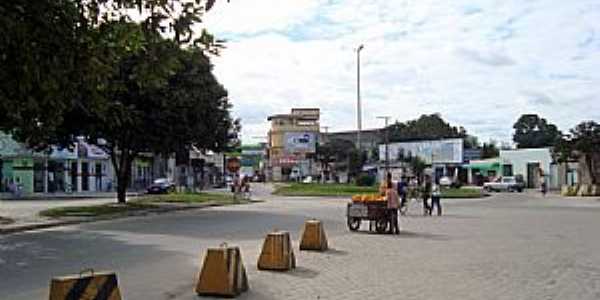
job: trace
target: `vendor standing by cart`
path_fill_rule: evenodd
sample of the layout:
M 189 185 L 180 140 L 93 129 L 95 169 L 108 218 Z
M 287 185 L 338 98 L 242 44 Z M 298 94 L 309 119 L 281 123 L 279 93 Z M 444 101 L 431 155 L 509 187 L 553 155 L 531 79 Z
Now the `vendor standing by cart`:
M 388 233 L 392 234 L 399 234 L 398 215 L 398 211 L 400 203 L 399 202 L 399 197 L 397 192 L 394 186 L 392 181 L 392 177 L 390 173 L 388 173 L 386 184 L 386 188 L 385 195 L 387 203 L 387 207 L 390 219 L 390 228 Z

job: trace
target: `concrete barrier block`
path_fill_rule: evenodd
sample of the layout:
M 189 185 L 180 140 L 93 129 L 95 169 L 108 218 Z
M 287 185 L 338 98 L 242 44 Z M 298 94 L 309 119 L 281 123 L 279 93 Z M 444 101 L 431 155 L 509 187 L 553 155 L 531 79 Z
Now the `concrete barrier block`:
M 570 195 L 570 186 L 566 185 L 563 185 L 561 188 L 561 196 L 565 196 L 565 197 Z
M 263 245 L 262 251 L 258 260 L 258 269 L 263 270 L 271 270 L 286 271 L 296 267 L 296 262 L 294 253 L 292 247 L 289 232 L 285 231 L 276 231 L 268 234 Z
M 309 250 L 324 251 L 328 249 L 328 243 L 327 239 L 322 222 L 318 220 L 307 220 L 304 225 L 302 236 L 300 244 L 300 250 Z
M 119 288 L 116 274 L 111 272 L 102 272 L 96 273 L 92 271 L 87 275 L 83 275 L 83 274 L 58 277 L 51 278 L 49 300 L 85 300 L 89 299 L 106 300 L 122 300 Z
M 234 297 L 248 290 L 249 286 L 246 271 L 241 258 L 241 253 L 238 247 L 229 247 L 225 246 L 218 248 L 211 248 L 207 250 L 201 270 L 198 279 L 196 287 L 196 294 L 204 296 L 211 296 Z
M 587 184 L 581 184 L 577 193 L 577 196 L 589 196 L 590 192 L 590 186 Z

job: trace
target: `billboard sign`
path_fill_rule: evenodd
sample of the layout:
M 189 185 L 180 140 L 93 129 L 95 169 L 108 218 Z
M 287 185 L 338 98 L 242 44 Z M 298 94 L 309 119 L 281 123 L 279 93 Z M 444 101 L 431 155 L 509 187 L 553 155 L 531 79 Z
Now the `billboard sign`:
M 284 135 L 284 145 L 286 153 L 314 153 L 316 150 L 316 141 L 317 135 L 313 132 L 286 132 Z
M 417 156 L 427 164 L 436 163 L 463 163 L 463 140 L 459 138 L 455 139 L 450 139 L 432 140 L 408 142 L 394 143 L 388 145 L 390 159 L 395 160 L 400 156 L 408 157 L 411 156 Z M 385 144 L 380 144 L 379 149 L 380 153 L 385 153 Z M 385 161 L 385 155 L 380 155 L 380 160 Z

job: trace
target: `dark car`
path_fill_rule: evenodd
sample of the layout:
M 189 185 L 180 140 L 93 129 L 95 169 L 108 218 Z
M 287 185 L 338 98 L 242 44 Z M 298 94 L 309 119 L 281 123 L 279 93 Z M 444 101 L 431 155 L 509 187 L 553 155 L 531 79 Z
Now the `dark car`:
M 175 191 L 175 184 L 168 179 L 166 178 L 160 178 L 155 180 L 154 181 L 152 185 L 151 185 L 147 188 L 147 192 L 150 194 L 157 194 L 170 193 Z

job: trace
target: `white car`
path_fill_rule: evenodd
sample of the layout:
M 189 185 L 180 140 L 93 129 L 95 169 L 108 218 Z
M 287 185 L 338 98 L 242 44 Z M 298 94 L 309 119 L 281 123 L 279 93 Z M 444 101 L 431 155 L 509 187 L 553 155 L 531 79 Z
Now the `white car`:
M 307 177 L 303 179 L 302 183 L 304 183 L 308 184 L 313 182 L 313 180 L 312 176 L 307 176 Z
M 484 183 L 484 189 L 489 192 L 496 191 L 500 192 L 501 191 L 507 191 L 514 192 L 512 191 L 522 192 L 524 188 L 524 183 L 517 181 L 516 177 L 509 176 L 505 177 L 500 177 L 494 181 L 490 182 Z
M 441 186 L 445 186 L 447 187 L 451 186 L 453 182 L 451 178 L 447 176 L 446 176 L 439 178 L 439 183 Z

